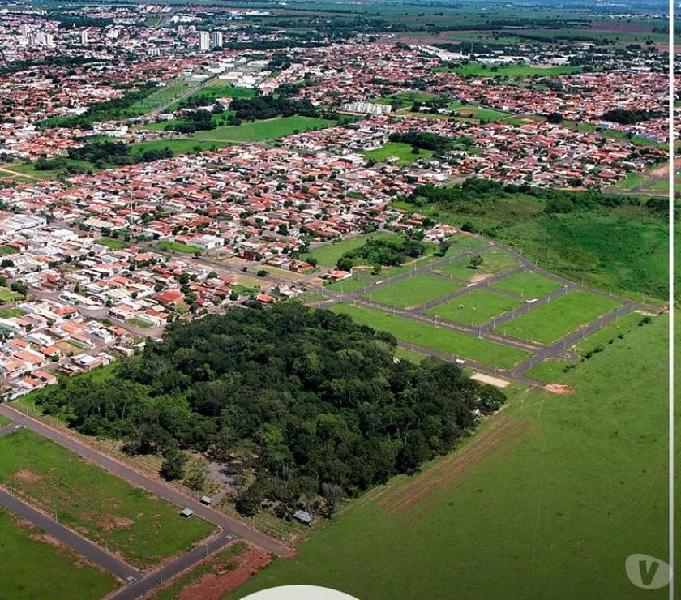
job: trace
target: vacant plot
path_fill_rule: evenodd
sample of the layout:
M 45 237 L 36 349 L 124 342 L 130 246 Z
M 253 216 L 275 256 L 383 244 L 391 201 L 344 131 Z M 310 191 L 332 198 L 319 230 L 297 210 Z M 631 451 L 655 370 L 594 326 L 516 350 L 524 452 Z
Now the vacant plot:
M 116 579 L 89 564 L 81 557 L 26 521 L 0 508 L 0 581 L 2 586 L 0 597 L 13 600 L 34 600 L 38 599 L 71 600 L 95 600 L 103 597 L 118 587 Z
M 108 248 L 112 250 L 119 250 L 127 247 L 129 245 L 124 241 L 116 238 L 112 238 L 102 237 L 97 240 L 97 243 Z
M 354 250 L 364 245 L 367 240 L 379 238 L 386 239 L 393 239 L 397 240 L 400 236 L 384 231 L 379 231 L 371 233 L 359 235 L 345 239 L 323 244 L 318 246 L 311 251 L 307 256 L 314 258 L 320 266 L 334 267 L 341 256 L 347 252 Z
M 465 325 L 478 326 L 490 320 L 516 308 L 522 304 L 521 300 L 502 295 L 486 290 L 473 290 L 450 301 L 436 306 L 428 310 L 427 314 Z
M 506 279 L 495 284 L 494 287 L 501 290 L 516 293 L 522 298 L 538 298 L 546 295 L 560 288 L 561 284 L 554 280 L 545 277 L 533 271 L 527 270 L 512 275 Z
M 501 368 L 509 368 L 529 356 L 526 352 L 518 348 L 485 340 L 450 329 L 438 327 L 418 321 L 384 313 L 380 311 L 351 305 L 344 303 L 339 303 L 333 307 L 334 312 L 349 314 L 356 322 L 368 325 L 378 330 L 387 331 L 401 341 L 448 354 L 477 361 Z
M 203 252 L 203 249 L 197 246 L 190 245 L 179 242 L 167 240 L 159 242 L 158 249 L 174 252 L 189 254 L 199 253 Z
M 17 494 L 51 514 L 55 514 L 61 523 L 78 531 L 90 539 L 119 553 L 132 563 L 140 567 L 148 567 L 167 557 L 187 549 L 212 531 L 211 525 L 197 518 L 187 519 L 180 518 L 178 507 L 160 499 L 139 488 L 135 488 L 106 471 L 32 432 L 25 429 L 0 438 L 0 479 Z
M 422 274 L 418 274 L 411 277 L 368 292 L 365 296 L 376 302 L 392 306 L 409 307 L 418 305 L 426 301 L 446 294 L 455 290 L 457 286 L 450 281 L 440 278 Z
M 525 372 L 527 376 L 534 378 L 547 383 L 563 383 L 566 377 L 566 368 L 576 367 L 575 363 L 570 362 L 558 359 L 547 359 Z
M 192 139 L 213 142 L 254 142 L 271 140 L 290 135 L 295 133 L 319 129 L 333 125 L 335 122 L 324 119 L 300 116 L 292 116 L 245 123 L 237 126 L 231 126 L 219 127 L 211 131 L 201 131 L 192 135 Z
M 579 341 L 576 346 L 577 352 L 582 356 L 592 353 L 597 349 L 602 348 L 618 339 L 622 338 L 635 328 L 641 324 L 645 324 L 645 316 L 637 312 L 632 312 L 621 317 L 605 327 Z
M 535 308 L 511 321 L 500 326 L 500 333 L 507 335 L 549 344 L 556 341 L 571 332 L 618 307 L 619 303 L 609 298 L 592 294 L 580 290 L 576 290 Z
M 512 398 L 504 411 L 490 419 L 458 449 L 412 477 L 400 477 L 361 498 L 355 505 L 298 548 L 296 558 L 276 562 L 224 600 L 235 600 L 261 589 L 288 584 L 316 584 L 338 589 L 364 600 L 520 600 L 529 598 L 623 600 L 661 600 L 668 597 L 668 589 L 642 590 L 630 584 L 623 565 L 632 548 L 657 556 L 667 557 L 668 510 L 666 505 L 667 489 L 667 389 L 659 383 L 665 380 L 667 320 L 648 328 L 637 328 L 626 341 L 579 365 L 565 377 L 576 393 L 568 398 L 537 389 Z
M 537 76 L 553 76 L 577 73 L 581 72 L 581 67 L 569 66 L 540 67 L 522 64 L 514 64 L 489 66 L 479 63 L 469 63 L 469 64 L 458 67 L 452 70 L 462 75 L 467 75 L 483 77 L 499 77 L 522 78 Z
M 18 300 L 23 298 L 22 295 L 8 288 L 4 287 L 0 287 L 0 302 L 9 302 Z
M 518 266 L 517 260 L 507 253 L 501 250 L 493 250 L 489 251 L 482 251 L 475 256 L 480 256 L 481 262 L 475 267 L 473 256 L 455 260 L 437 269 L 442 273 L 450 277 L 466 282 L 476 282 L 487 278 L 492 275 L 500 273 L 514 268 Z
M 365 152 L 365 156 L 378 162 L 384 162 L 392 160 L 401 165 L 407 165 L 419 159 L 432 157 L 433 153 L 432 151 L 418 149 L 414 153 L 414 149 L 411 145 L 404 143 L 389 142 L 377 149 Z

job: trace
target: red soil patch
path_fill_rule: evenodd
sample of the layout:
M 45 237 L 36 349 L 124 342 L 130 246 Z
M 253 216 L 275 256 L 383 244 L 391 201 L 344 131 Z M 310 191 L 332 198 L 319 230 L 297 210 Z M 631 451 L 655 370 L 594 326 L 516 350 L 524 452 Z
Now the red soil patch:
M 560 395 L 573 395 L 575 392 L 574 388 L 564 384 L 547 384 L 544 389 L 545 389 L 549 392 L 554 393 Z
M 498 415 L 493 422 L 462 448 L 455 451 L 449 456 L 421 474 L 412 478 L 406 483 L 394 489 L 381 498 L 378 503 L 388 514 L 395 515 L 408 511 L 424 503 L 436 490 L 444 485 L 450 486 L 490 455 L 511 452 L 531 435 L 531 422 L 523 420 L 508 418 Z
M 135 521 L 126 517 L 119 517 L 112 515 L 104 515 L 98 522 L 98 526 L 102 528 L 105 531 L 110 531 L 115 529 L 119 529 L 128 528 L 134 525 Z
M 18 480 L 29 483 L 37 483 L 43 480 L 43 477 L 39 474 L 32 471 L 28 469 L 22 469 L 14 473 L 13 477 Z
M 223 565 L 223 570 L 219 572 L 208 573 L 195 582 L 185 587 L 178 596 L 178 600 L 218 600 L 244 583 L 269 563 L 271 559 L 269 554 L 261 549 L 249 546 L 244 552 L 230 559 L 227 565 Z

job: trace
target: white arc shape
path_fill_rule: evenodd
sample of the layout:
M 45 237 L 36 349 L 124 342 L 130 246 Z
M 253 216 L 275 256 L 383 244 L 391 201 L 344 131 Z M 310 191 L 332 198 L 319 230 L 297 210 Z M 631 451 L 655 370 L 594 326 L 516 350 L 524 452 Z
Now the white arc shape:
M 242 600 L 358 600 L 358 599 L 337 590 L 311 585 L 287 585 L 260 591 L 243 598 Z

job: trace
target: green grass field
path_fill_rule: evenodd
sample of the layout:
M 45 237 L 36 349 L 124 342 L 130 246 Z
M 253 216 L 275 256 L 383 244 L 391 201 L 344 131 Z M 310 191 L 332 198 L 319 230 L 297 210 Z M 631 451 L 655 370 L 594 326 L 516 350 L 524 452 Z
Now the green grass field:
M 385 231 L 379 231 L 367 234 L 363 234 L 348 238 L 320 245 L 313 249 L 307 256 L 315 258 L 320 266 L 335 267 L 337 261 L 345 253 L 358 248 L 362 246 L 367 240 L 379 238 L 386 239 L 399 239 L 399 236 Z
M 377 289 L 368 291 L 365 296 L 373 301 L 392 306 L 409 307 L 417 305 L 429 300 L 453 291 L 457 288 L 456 284 L 444 279 L 419 273 L 408 279 L 398 281 Z
M 42 531 L 4 509 L 0 509 L 0 579 L 2 586 L 0 597 L 15 600 L 33 600 L 47 598 L 54 600 L 96 600 L 105 596 L 118 587 L 119 583 L 111 576 L 90 565 L 81 557 L 66 548 L 57 546 L 44 536 Z
M 499 65 L 489 66 L 479 63 L 471 63 L 455 68 L 453 71 L 464 76 L 468 75 L 482 77 L 494 77 L 525 78 L 537 76 L 554 76 L 578 73 L 581 71 L 581 67 L 566 66 L 544 67 L 538 67 L 529 65 L 521 64 Z
M 389 159 L 397 159 L 397 164 L 404 166 L 423 158 L 431 158 L 434 152 L 427 150 L 420 150 L 414 153 L 411 145 L 404 143 L 388 142 L 381 147 L 377 149 L 365 152 L 365 156 L 378 162 L 385 162 Z
M 50 514 L 56 514 L 59 522 L 80 532 L 88 538 L 117 552 L 137 566 L 148 567 L 167 557 L 187 549 L 213 531 L 211 525 L 197 518 L 185 519 L 179 515 L 179 508 L 123 481 L 106 471 L 82 459 L 76 455 L 31 431 L 25 429 L 0 438 L 0 483 Z
M 637 312 L 631 312 L 621 317 L 598 331 L 587 336 L 579 341 L 576 346 L 576 351 L 582 356 L 594 351 L 594 349 L 608 345 L 610 341 L 618 339 L 619 335 L 625 336 L 639 325 L 644 317 L 643 315 Z
M 187 254 L 193 254 L 197 252 L 202 253 L 203 249 L 197 246 L 190 245 L 179 242 L 172 241 L 168 240 L 164 240 L 158 243 L 158 249 L 173 252 L 177 252 Z
M 145 98 L 137 102 L 130 107 L 131 113 L 140 114 L 145 114 L 170 103 L 190 88 L 192 82 L 188 79 L 178 79 L 166 83 L 165 85 L 159 88 Z
M 124 241 L 116 238 L 112 238 L 102 237 L 97 240 L 97 243 L 108 248 L 112 250 L 119 250 L 127 247 L 129 245 Z
M 436 306 L 425 312 L 430 315 L 465 325 L 478 326 L 518 307 L 522 304 L 521 300 L 481 289 L 472 291 L 457 297 L 450 301 Z
M 570 363 L 570 362 L 558 359 L 547 359 L 525 372 L 527 376 L 534 378 L 547 383 L 562 383 L 566 377 L 566 367 L 575 366 L 575 363 Z
M 320 129 L 333 125 L 335 123 L 326 119 L 298 116 L 292 116 L 252 122 L 245 122 L 240 125 L 219 127 L 211 131 L 201 131 L 192 135 L 192 139 L 214 142 L 255 142 L 271 140 L 290 135 L 299 132 Z
M 0 287 L 0 302 L 9 302 L 18 300 L 23 298 L 22 295 L 8 288 L 4 287 Z
M 502 290 L 515 293 L 524 298 L 538 298 L 546 295 L 560 288 L 561 284 L 554 280 L 545 277 L 533 271 L 526 270 L 515 274 L 493 285 L 493 287 Z
M 529 356 L 526 352 L 516 347 L 508 346 L 449 329 L 437 327 L 422 322 L 384 313 L 380 311 L 351 305 L 344 303 L 338 303 L 331 309 L 335 312 L 348 314 L 358 323 L 368 325 L 378 330 L 386 331 L 395 336 L 398 340 L 419 346 L 477 361 L 502 368 L 509 368 Z
M 502 334 L 548 344 L 556 341 L 573 331 L 618 307 L 619 303 L 611 299 L 584 292 L 580 290 L 574 290 L 547 303 L 532 309 L 528 312 L 498 327 L 497 331 Z
M 539 388 L 513 397 L 505 410 L 484 423 L 480 430 L 451 455 L 437 461 L 415 477 L 401 477 L 368 494 L 301 546 L 293 560 L 277 561 L 223 600 L 237 600 L 259 589 L 289 584 L 316 584 L 338 589 L 364 600 L 523 600 L 541 598 L 556 600 L 662 600 L 668 598 L 668 589 L 642 590 L 629 583 L 623 566 L 627 555 L 637 552 L 666 557 L 668 532 L 667 491 L 667 451 L 666 329 L 669 322 L 662 318 L 651 328 L 638 328 L 627 341 L 578 366 L 565 377 L 576 393 L 568 397 L 553 395 Z

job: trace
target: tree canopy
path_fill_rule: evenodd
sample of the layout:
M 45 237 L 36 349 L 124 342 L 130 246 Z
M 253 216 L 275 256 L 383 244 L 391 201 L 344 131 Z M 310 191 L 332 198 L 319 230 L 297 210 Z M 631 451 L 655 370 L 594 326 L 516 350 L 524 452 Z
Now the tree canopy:
M 283 517 L 308 504 L 300 498 L 314 499 L 330 513 L 340 497 L 356 494 L 399 473 L 415 471 L 425 461 L 448 451 L 476 425 L 478 414 L 496 410 L 505 399 L 499 390 L 470 380 L 458 366 L 430 359 L 418 364 L 394 359 L 395 338 L 354 323 L 348 316 L 308 308 L 297 302 L 284 302 L 272 307 L 233 308 L 223 315 L 212 315 L 192 321 L 172 323 L 163 342 L 149 342 L 143 351 L 118 363 L 108 378 L 88 376 L 65 380 L 36 394 L 36 401 L 48 414 L 58 414 L 80 433 L 121 439 L 130 453 L 161 453 L 164 457 L 164 477 L 181 477 L 182 461 L 176 451 L 194 450 L 237 471 L 240 486 L 235 505 L 243 513 L 252 514 L 266 505 Z

